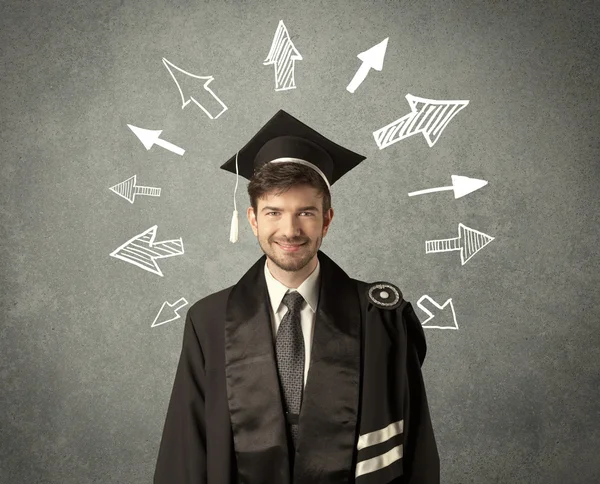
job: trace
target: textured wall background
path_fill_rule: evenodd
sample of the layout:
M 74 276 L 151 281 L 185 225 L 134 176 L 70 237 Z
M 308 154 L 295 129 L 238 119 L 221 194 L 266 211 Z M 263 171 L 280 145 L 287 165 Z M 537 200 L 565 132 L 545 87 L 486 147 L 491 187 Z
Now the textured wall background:
M 236 282 L 262 253 L 244 217 L 248 201 L 243 178 L 236 194 L 241 223 L 239 243 L 228 243 L 235 177 L 218 168 L 280 107 L 339 143 L 369 157 L 333 187 L 334 221 L 321 249 L 355 278 L 396 283 L 413 304 L 425 293 L 440 303 L 452 297 L 459 331 L 426 328 L 429 350 L 423 369 L 440 453 L 443 483 L 591 483 L 600 482 L 600 443 L 599 228 L 600 12 L 594 2 L 551 1 L 255 2 L 6 1 L 0 5 L 0 128 L 1 184 L 0 481 L 4 483 L 150 483 L 181 343 L 183 318 L 151 328 L 162 303 L 185 297 L 190 303 Z M 371 133 L 410 112 L 405 96 L 409 94 L 437 100 L 470 100 L 431 148 L 419 133 L 379 151 Z M 156 241 L 182 238 L 185 254 L 158 261 L 164 278 L 109 256 L 120 244 L 158 224 Z M 213 121 L 193 103 L 182 110 L 177 86 L 162 63 L 163 57 L 192 74 L 215 77 L 210 86 L 229 109 Z M 296 90 L 275 91 L 273 66 L 263 66 L 279 21 L 283 20 L 303 60 L 295 63 Z M 458 253 L 425 254 L 425 240 L 456 237 L 459 222 L 496 238 L 463 266 Z M 372 71 L 353 95 L 345 89 L 361 64 L 356 55 L 388 37 L 389 42 L 382 72 Z M 409 191 L 449 185 L 452 173 L 487 180 L 489 185 L 456 201 L 449 191 L 408 198 Z M 147 152 L 126 124 L 163 130 L 161 137 L 187 150 L 182 157 L 156 146 Z M 136 174 L 138 185 L 162 187 L 160 198 L 139 196 L 132 205 L 108 188 Z M 201 92 L 201 83 L 190 81 L 189 88 Z

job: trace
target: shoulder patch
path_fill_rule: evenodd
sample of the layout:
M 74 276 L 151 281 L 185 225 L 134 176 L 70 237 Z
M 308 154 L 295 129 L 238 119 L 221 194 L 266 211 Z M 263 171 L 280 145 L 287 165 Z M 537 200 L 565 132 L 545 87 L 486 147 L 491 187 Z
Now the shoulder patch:
M 379 281 L 369 285 L 367 289 L 367 295 L 369 302 L 378 307 L 384 309 L 395 309 L 400 305 L 403 299 L 403 295 L 398 287 L 388 282 Z

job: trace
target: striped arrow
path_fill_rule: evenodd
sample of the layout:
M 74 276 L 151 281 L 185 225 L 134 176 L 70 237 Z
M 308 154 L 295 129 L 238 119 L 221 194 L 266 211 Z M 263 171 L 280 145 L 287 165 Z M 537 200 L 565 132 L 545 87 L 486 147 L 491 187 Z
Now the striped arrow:
M 140 186 L 136 184 L 136 175 L 133 176 L 124 181 L 109 188 L 111 191 L 124 198 L 133 204 L 136 195 L 152 196 L 159 197 L 161 192 L 161 188 Z
M 177 239 L 155 242 L 157 225 L 155 225 L 144 232 L 132 238 L 113 251 L 110 256 L 117 258 L 135 265 L 143 269 L 163 277 L 163 274 L 156 262 L 157 259 L 165 258 L 180 255 L 184 253 L 183 243 L 181 238 Z
M 445 128 L 453 117 L 468 105 L 468 100 L 449 101 L 428 99 L 406 94 L 406 98 L 411 109 L 410 113 L 373 132 L 376 143 L 381 150 L 401 140 L 418 133 L 422 133 L 431 148 L 436 142 Z
M 465 226 L 461 223 L 458 224 L 458 237 L 454 238 L 426 241 L 426 253 L 435 253 L 453 251 L 460 251 L 461 259 L 461 265 L 463 265 L 478 252 L 484 247 L 490 243 L 495 238 L 488 235 Z

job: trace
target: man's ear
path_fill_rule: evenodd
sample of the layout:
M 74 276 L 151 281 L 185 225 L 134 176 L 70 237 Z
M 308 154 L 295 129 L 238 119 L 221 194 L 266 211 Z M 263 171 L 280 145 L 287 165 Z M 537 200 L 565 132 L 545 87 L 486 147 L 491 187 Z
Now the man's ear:
M 325 236 L 330 226 L 332 219 L 333 219 L 334 211 L 332 207 L 330 207 L 329 210 L 324 213 L 323 224 L 323 236 Z
M 258 230 L 257 224 L 256 215 L 252 206 L 249 206 L 247 210 L 247 217 L 250 224 L 253 232 L 256 237 L 258 234 L 257 230 Z

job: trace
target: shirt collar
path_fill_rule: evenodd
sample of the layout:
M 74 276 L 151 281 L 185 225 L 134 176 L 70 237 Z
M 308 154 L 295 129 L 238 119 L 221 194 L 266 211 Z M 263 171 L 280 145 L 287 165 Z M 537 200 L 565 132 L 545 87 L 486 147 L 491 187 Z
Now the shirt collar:
M 313 312 L 316 312 L 319 293 L 319 289 L 320 263 L 317 259 L 317 265 L 315 269 L 302 283 L 297 289 L 304 299 L 309 305 Z M 273 277 L 267 265 L 267 261 L 265 261 L 264 269 L 266 281 L 271 303 L 273 309 L 273 313 L 277 313 L 284 296 L 289 290 L 293 292 L 293 289 L 289 288 Z

